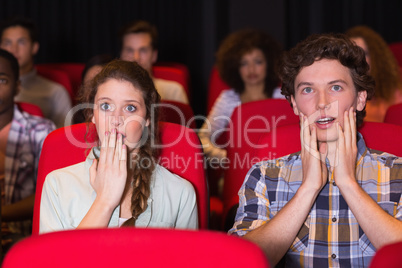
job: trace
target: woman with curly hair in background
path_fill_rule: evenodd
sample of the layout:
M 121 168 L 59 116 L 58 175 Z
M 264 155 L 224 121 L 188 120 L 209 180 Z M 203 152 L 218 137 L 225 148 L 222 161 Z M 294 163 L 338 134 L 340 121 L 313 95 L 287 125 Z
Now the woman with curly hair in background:
M 234 109 L 238 106 L 243 103 L 271 98 L 284 98 L 281 94 L 278 86 L 280 82 L 275 70 L 277 62 L 281 55 L 282 50 L 280 46 L 271 36 L 264 32 L 256 29 L 243 29 L 232 33 L 225 38 L 221 44 L 216 54 L 216 64 L 220 77 L 232 88 L 223 91 L 215 102 L 208 116 L 199 132 L 200 139 L 204 148 L 204 152 L 208 157 L 221 159 L 226 157 L 226 150 L 216 145 L 216 141 L 224 128 L 228 125 L 228 118 L 230 118 Z
M 346 31 L 347 36 L 365 51 L 366 55 L 366 60 L 370 67 L 370 74 L 374 77 L 376 85 L 374 98 L 367 102 L 365 121 L 383 122 L 387 110 L 389 106 L 402 102 L 402 90 L 401 71 L 393 54 L 385 40 L 376 32 L 367 26 L 362 25 L 353 27 Z

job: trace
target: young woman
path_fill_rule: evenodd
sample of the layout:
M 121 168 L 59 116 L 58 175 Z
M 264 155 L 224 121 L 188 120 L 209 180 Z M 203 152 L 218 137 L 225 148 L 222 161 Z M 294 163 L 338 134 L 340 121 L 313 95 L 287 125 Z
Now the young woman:
M 99 147 L 94 147 L 84 162 L 54 171 L 48 175 L 45 181 L 42 194 L 40 222 L 40 233 L 65 229 L 114 227 L 121 226 L 187 228 L 198 228 L 196 196 L 192 185 L 187 181 L 171 173 L 164 168 L 155 163 L 155 150 L 151 146 L 157 140 L 158 126 L 158 116 L 151 118 L 151 105 L 158 103 L 160 98 L 148 73 L 136 63 L 119 60 L 114 60 L 105 66 L 99 74 L 87 85 L 89 88 L 85 97 L 86 102 L 94 104 L 94 108 L 86 110 L 86 118 L 95 124 L 99 140 Z
M 200 139 L 203 145 L 205 154 L 210 157 L 220 159 L 226 157 L 226 150 L 217 146 L 215 142 L 221 132 L 229 124 L 228 120 L 231 116 L 234 109 L 238 106 L 243 103 L 271 98 L 283 98 L 278 87 L 280 82 L 274 70 L 282 51 L 279 45 L 274 39 L 264 32 L 253 29 L 244 29 L 231 34 L 224 39 L 217 53 L 217 58 L 216 65 L 219 72 L 220 76 L 232 89 L 224 90 L 217 99 L 211 111 L 199 132 Z
M 366 55 L 366 60 L 370 67 L 370 74 L 374 77 L 376 85 L 374 98 L 367 102 L 365 121 L 383 122 L 387 110 L 389 106 L 402 102 L 402 85 L 400 68 L 386 41 L 376 32 L 367 26 L 356 26 L 346 31 L 347 36 L 365 51 Z

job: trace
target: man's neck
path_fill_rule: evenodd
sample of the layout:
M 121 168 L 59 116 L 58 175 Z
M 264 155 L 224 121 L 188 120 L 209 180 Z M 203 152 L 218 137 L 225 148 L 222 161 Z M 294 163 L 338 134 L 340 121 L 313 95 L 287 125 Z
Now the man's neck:
M 2 129 L 12 121 L 14 114 L 14 106 L 10 106 L 12 107 L 10 109 L 5 111 L 1 113 L 0 114 L 0 130 Z
M 31 64 L 27 64 L 27 65 L 22 67 L 21 65 L 20 67 L 20 76 L 23 76 L 30 72 L 34 69 L 34 67 L 33 63 L 29 63 Z
M 325 143 L 327 152 L 327 158 L 329 162 L 331 167 L 334 167 L 337 163 L 336 158 L 335 160 L 336 155 L 337 145 L 337 141 L 330 141 L 332 142 L 319 142 L 318 147 L 319 145 L 318 149 L 320 149 L 323 144 Z

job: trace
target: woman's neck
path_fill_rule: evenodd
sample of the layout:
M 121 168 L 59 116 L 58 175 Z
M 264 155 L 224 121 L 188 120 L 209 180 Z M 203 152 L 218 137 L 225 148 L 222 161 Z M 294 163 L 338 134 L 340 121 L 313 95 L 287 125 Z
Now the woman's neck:
M 262 100 L 267 98 L 267 97 L 264 90 L 265 88 L 264 84 L 260 84 L 262 85 L 256 85 L 246 86 L 244 91 L 243 92 L 240 96 L 240 98 L 243 104 L 244 103 L 254 101 Z

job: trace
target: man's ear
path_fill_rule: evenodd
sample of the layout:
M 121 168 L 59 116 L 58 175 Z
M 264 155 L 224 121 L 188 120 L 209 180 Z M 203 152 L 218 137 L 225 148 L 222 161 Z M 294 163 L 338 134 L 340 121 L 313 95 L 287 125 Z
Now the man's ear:
M 158 56 L 158 50 L 156 49 L 153 50 L 152 60 L 152 64 L 155 64 L 157 60 Z
M 364 108 L 366 104 L 367 96 L 367 91 L 363 90 L 365 91 L 361 91 L 357 93 L 357 103 L 356 110 L 358 111 L 362 111 Z
M 296 102 L 293 95 L 291 95 L 291 101 L 293 110 L 295 114 L 295 115 L 299 116 L 299 111 L 297 107 Z
M 38 51 L 40 46 L 38 42 L 34 42 L 32 46 L 31 54 L 33 55 L 33 56 L 37 54 Z

